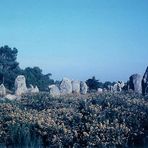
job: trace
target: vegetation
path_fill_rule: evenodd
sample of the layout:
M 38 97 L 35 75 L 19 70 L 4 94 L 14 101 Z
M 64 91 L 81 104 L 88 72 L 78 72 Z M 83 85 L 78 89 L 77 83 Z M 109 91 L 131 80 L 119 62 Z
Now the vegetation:
M 16 75 L 20 72 L 19 63 L 16 61 L 17 57 L 18 50 L 15 48 L 11 49 L 10 47 L 6 46 L 2 47 L 0 49 L 0 83 L 4 83 L 4 84 L 7 88 L 12 89 L 13 87 L 13 85 Z
M 6 46 L 2 47 L 0 47 L 0 84 L 3 83 L 8 89 L 13 90 L 14 88 L 14 82 L 16 77 L 21 74 L 25 75 L 27 83 L 27 86 L 31 85 L 30 84 L 38 86 L 40 90 L 45 91 L 48 87 L 49 84 L 53 84 L 55 82 L 50 78 L 51 76 L 51 74 L 43 74 L 41 69 L 38 67 L 31 68 L 29 67 L 25 68 L 25 70 L 23 70 L 19 67 L 19 63 L 17 62 L 17 58 L 18 50 L 15 48 L 11 49 L 10 47 Z
M 87 80 L 86 83 L 89 88 L 90 91 L 95 90 L 96 90 L 100 87 L 101 89 L 103 87 L 103 83 L 99 82 L 100 81 L 96 79 L 94 75 L 92 78 Z
M 48 93 L 42 93 L 32 96 L 25 96 L 20 100 L 11 101 L 5 100 L 1 100 L 0 105 L 0 146 L 23 147 L 76 147 L 130 147 L 146 145 L 147 138 L 148 134 L 148 98 L 144 98 L 141 96 L 133 94 L 111 94 L 107 93 L 101 94 L 90 94 L 86 96 L 81 95 L 75 96 L 66 96 L 55 98 L 50 97 Z
M 31 84 L 35 86 L 36 84 L 39 88 L 39 90 L 44 91 L 46 91 L 48 89 L 48 85 L 50 84 L 54 84 L 54 80 L 53 80 L 50 78 L 52 74 L 49 74 L 51 73 L 45 75 L 43 74 L 41 69 L 38 67 L 34 67 L 32 68 L 28 67 L 24 69 L 22 73 L 26 78 L 26 82 L 29 88 L 29 84 Z
M 102 88 L 103 90 L 103 88 L 108 90 L 110 88 L 107 86 L 111 86 L 115 84 L 115 82 L 111 83 L 113 82 L 107 81 L 103 83 L 96 79 L 94 75 L 93 77 L 87 80 L 86 83 L 90 91 L 96 91 L 99 89 L 97 88 Z

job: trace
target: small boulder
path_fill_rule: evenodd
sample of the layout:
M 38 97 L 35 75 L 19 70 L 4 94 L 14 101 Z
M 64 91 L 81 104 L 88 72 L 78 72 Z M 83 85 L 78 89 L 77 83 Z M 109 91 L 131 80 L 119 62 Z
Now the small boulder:
M 10 100 L 14 100 L 18 98 L 17 97 L 16 95 L 8 94 L 4 97 Z
M 85 82 L 81 81 L 80 84 L 80 93 L 82 94 L 86 94 L 88 90 L 88 86 L 87 85 Z
M 24 76 L 22 75 L 21 75 L 17 76 L 17 78 L 15 80 L 15 93 L 18 97 L 19 96 L 23 94 L 27 93 L 26 80 Z
M 103 89 L 102 88 L 98 88 L 98 93 L 101 93 L 99 94 L 103 93 Z
M 114 93 L 121 92 L 124 86 L 125 85 L 123 81 L 119 81 L 112 86 L 110 86 L 111 93 L 112 92 Z
M 35 93 L 39 93 L 39 88 L 36 86 L 35 85 L 34 92 Z
M 6 89 L 4 85 L 2 83 L 0 86 L 0 96 L 3 97 L 6 95 Z
M 28 93 L 33 93 L 31 94 L 35 93 L 39 93 L 39 90 L 37 86 L 34 87 L 31 83 L 30 85 L 30 88 L 28 89 Z
M 51 96 L 54 97 L 60 96 L 60 92 L 59 88 L 55 85 L 51 85 L 49 86 L 48 86 L 50 93 Z
M 73 93 L 72 92 L 72 85 L 71 80 L 67 78 L 63 78 L 63 79 L 60 85 L 60 90 L 62 95 L 65 95 Z
M 72 81 L 72 92 L 75 93 L 79 94 L 80 92 L 80 81 Z

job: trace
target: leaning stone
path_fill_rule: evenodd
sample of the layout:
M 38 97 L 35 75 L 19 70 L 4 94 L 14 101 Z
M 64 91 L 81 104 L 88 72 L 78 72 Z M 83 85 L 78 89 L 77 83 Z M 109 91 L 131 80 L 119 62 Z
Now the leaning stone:
M 50 93 L 51 96 L 54 97 L 60 96 L 60 92 L 59 88 L 55 85 L 51 85 L 49 86 L 48 86 Z

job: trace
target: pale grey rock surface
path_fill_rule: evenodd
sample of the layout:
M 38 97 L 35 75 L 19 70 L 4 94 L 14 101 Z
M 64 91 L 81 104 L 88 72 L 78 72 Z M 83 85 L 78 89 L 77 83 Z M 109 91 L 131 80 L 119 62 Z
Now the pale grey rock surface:
M 74 80 L 73 82 L 72 80 L 72 92 L 75 93 L 79 94 L 80 92 L 80 81 L 78 81 Z
M 132 74 L 134 75 L 130 76 L 129 81 L 129 89 L 133 90 L 136 94 L 137 93 L 141 94 L 142 92 L 142 76 L 139 74 Z
M 80 93 L 82 94 L 86 94 L 88 90 L 88 86 L 87 85 L 85 82 L 81 81 L 80 84 Z
M 34 87 L 31 83 L 30 85 L 30 88 L 28 89 L 28 93 L 33 93 L 31 94 L 35 93 L 39 93 L 39 90 L 37 86 Z
M 73 93 L 72 92 L 72 85 L 71 80 L 67 78 L 63 78 L 63 79 L 60 85 L 60 89 L 61 95 L 65 95 Z
M 2 97 L 6 95 L 6 89 L 3 83 L 2 85 L 1 83 L 0 88 L 0 96 Z
M 54 97 L 60 96 L 60 92 L 59 88 L 55 85 L 50 85 L 49 87 L 48 85 L 49 91 L 51 96 Z
M 103 93 L 103 89 L 102 88 L 98 88 L 97 92 L 98 90 L 98 93 Z
M 17 97 L 16 95 L 8 94 L 4 97 L 10 100 L 14 100 L 18 98 Z
M 23 94 L 27 93 L 26 80 L 24 76 L 22 75 L 21 75 L 17 76 L 17 78 L 15 80 L 15 93 L 18 97 L 19 96 Z

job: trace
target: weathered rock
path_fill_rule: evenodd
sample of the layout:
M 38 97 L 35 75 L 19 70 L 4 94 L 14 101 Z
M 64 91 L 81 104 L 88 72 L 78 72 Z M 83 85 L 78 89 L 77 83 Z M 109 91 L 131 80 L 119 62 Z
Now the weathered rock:
M 0 96 L 3 97 L 6 95 L 6 89 L 4 85 L 2 83 L 0 86 Z
M 118 81 L 118 82 L 114 84 L 114 85 L 110 87 L 111 92 L 118 93 L 116 92 L 121 92 L 124 86 L 125 85 L 123 81 Z
M 111 88 L 111 92 L 114 92 L 115 93 L 119 91 L 119 87 L 117 82 L 116 84 L 114 84 Z
M 138 74 L 132 74 L 134 75 L 130 76 L 129 81 L 129 89 L 133 90 L 136 94 L 137 93 L 141 94 L 142 92 L 142 76 Z
M 80 93 L 80 81 L 72 81 L 72 92 L 75 93 Z
M 55 85 L 51 85 L 49 86 L 48 86 L 50 93 L 51 96 L 54 97 L 60 96 L 60 92 L 59 88 Z
M 10 100 L 14 100 L 18 98 L 17 97 L 16 95 L 8 94 L 4 97 Z
M 39 93 L 39 90 L 37 86 L 34 87 L 31 83 L 30 86 L 29 90 L 28 88 L 28 93 Z
M 103 89 L 102 88 L 98 88 L 98 93 L 103 93 Z
M 125 85 L 126 84 L 122 81 L 118 81 L 118 84 L 121 90 Z
M 73 93 L 72 92 L 72 85 L 71 80 L 67 78 L 63 78 L 63 79 L 60 85 L 60 90 L 62 95 L 65 95 Z
M 142 81 L 142 91 L 143 95 L 148 94 L 148 66 L 144 74 Z
M 36 86 L 35 85 L 34 92 L 35 93 L 39 93 L 39 88 Z
M 81 81 L 80 84 L 80 93 L 82 94 L 86 94 L 88 90 L 88 87 L 86 83 Z
M 17 76 L 17 78 L 15 80 L 15 93 L 18 97 L 19 96 L 23 94 L 27 93 L 26 80 L 24 76 L 22 75 L 21 75 Z

